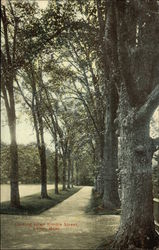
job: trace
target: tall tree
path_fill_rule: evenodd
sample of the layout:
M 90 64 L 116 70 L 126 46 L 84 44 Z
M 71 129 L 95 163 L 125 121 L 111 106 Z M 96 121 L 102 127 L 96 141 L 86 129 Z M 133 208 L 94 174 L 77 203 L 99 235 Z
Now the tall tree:
M 84 1 L 80 4 L 77 0 L 77 7 L 78 11 L 84 17 L 81 21 L 81 29 L 72 29 L 68 37 L 69 38 L 68 42 L 69 53 L 72 57 L 67 59 L 77 74 L 77 84 L 74 78 L 74 87 L 77 93 L 77 97 L 81 100 L 90 118 L 90 122 L 93 124 L 94 128 L 95 149 L 97 161 L 97 168 L 99 172 L 97 179 L 97 189 L 100 194 L 103 195 L 103 203 L 105 207 L 115 207 L 120 205 L 118 192 L 117 177 L 116 170 L 118 167 L 117 161 L 118 141 L 115 131 L 115 126 L 114 121 L 117 115 L 118 97 L 117 91 L 112 81 L 112 77 L 109 68 L 109 57 L 107 56 L 109 49 L 105 44 L 103 39 L 104 37 L 104 33 L 105 19 L 107 15 L 105 1 Z M 78 88 L 80 82 L 81 86 Z
M 42 78 L 40 62 L 37 67 L 35 62 L 31 63 L 26 67 L 25 68 L 25 72 L 21 73 L 22 84 L 24 86 L 20 86 L 18 80 L 16 80 L 18 87 L 23 98 L 26 104 L 29 108 L 31 112 L 33 120 L 33 122 L 36 134 L 37 144 L 39 155 L 41 170 L 41 198 L 48 198 L 47 189 L 47 173 L 46 152 L 46 148 L 44 138 L 44 126 L 43 115 L 42 92 L 41 84 Z M 26 92 L 32 96 L 29 98 L 27 97 Z
M 119 96 L 118 119 L 118 127 L 120 139 L 119 164 L 122 194 L 121 201 L 121 207 L 122 211 L 120 227 L 119 228 L 113 244 L 113 248 L 121 249 L 134 248 L 152 248 L 156 245 L 157 237 L 155 230 L 153 214 L 152 177 L 152 170 L 151 166 L 152 156 L 156 148 L 157 139 L 154 143 L 149 134 L 149 125 L 152 114 L 159 104 L 159 86 L 158 82 L 159 78 L 158 70 L 159 64 L 158 56 L 159 52 L 159 40 L 157 34 L 159 29 L 158 5 L 157 1 L 144 1 L 140 2 L 132 1 L 107 1 L 107 7 L 108 11 L 107 15 L 109 18 L 106 24 L 106 28 L 105 39 L 108 44 L 112 54 L 112 58 L 110 67 L 113 75 L 120 78 L 116 83 Z M 112 36 L 109 36 L 111 31 Z
M 44 91 L 42 92 L 44 92 L 42 101 L 44 105 L 43 115 L 47 129 L 49 130 L 51 135 L 52 135 L 55 147 L 55 155 L 54 164 L 55 182 L 55 194 L 57 194 L 59 193 L 58 186 L 59 176 L 58 172 L 58 168 L 59 152 L 58 154 L 59 148 L 59 141 L 58 143 L 59 134 L 59 132 L 61 136 L 62 132 L 62 131 L 59 125 L 56 112 L 56 105 L 57 103 L 51 95 L 55 93 L 50 93 L 49 90 L 49 84 L 46 88 L 46 86 L 44 83 L 43 78 L 40 86 Z
M 33 53 L 29 53 L 32 46 L 33 45 L 30 40 L 30 36 L 24 37 L 24 35 L 28 29 L 28 19 L 34 25 L 28 30 L 32 31 L 33 26 L 35 28 L 34 24 L 37 23 L 38 18 L 35 17 L 36 11 L 36 6 L 35 2 L 29 3 L 25 2 L 12 2 L 9 0 L 7 0 L 4 5 L 1 5 L 1 20 L 3 29 L 2 32 L 2 44 L 1 48 L 2 68 L 2 86 L 1 86 L 6 109 L 8 118 L 8 124 L 10 132 L 11 142 L 10 146 L 11 162 L 11 206 L 15 207 L 19 207 L 20 203 L 19 199 L 18 180 L 18 156 L 16 136 L 16 117 L 15 98 L 14 83 L 18 72 L 22 67 L 28 63 L 29 59 L 33 57 Z
M 10 146 L 11 162 L 11 171 L 10 175 L 11 191 L 11 207 L 19 207 L 20 203 L 18 183 L 18 155 L 16 135 L 16 116 L 15 103 L 14 84 L 15 76 L 17 72 L 15 65 L 16 60 L 17 42 L 17 36 L 19 21 L 17 17 L 14 14 L 11 3 L 10 5 L 11 16 L 7 13 L 5 6 L 2 6 L 1 13 L 1 19 L 3 26 L 3 32 L 4 44 L 2 44 L 1 56 L 2 60 L 2 91 L 6 108 L 8 120 L 11 142 Z M 12 35 L 13 37 L 11 40 L 10 37 L 9 28 L 13 29 Z M 11 19 L 10 21 L 12 15 L 13 20 L 10 25 Z
M 108 11 L 108 2 L 100 0 L 96 2 L 97 6 L 98 23 L 99 29 L 98 33 L 100 48 L 103 53 L 99 52 L 99 57 L 101 61 L 101 69 L 104 75 L 105 87 L 106 90 L 105 93 L 106 106 L 105 111 L 105 118 L 104 141 L 104 146 L 103 167 L 100 171 L 104 173 L 103 181 L 104 183 L 103 198 L 103 202 L 105 207 L 119 207 L 120 203 L 118 191 L 117 173 L 118 165 L 118 160 L 117 162 L 118 154 L 118 138 L 116 133 L 116 129 L 115 120 L 117 116 L 118 100 L 118 95 L 117 91 L 115 87 L 117 81 L 119 81 L 116 76 L 112 74 L 112 67 L 114 60 L 114 55 L 111 49 L 112 44 L 109 44 L 108 40 L 112 40 L 110 41 L 113 42 L 112 38 L 114 34 L 110 27 L 113 25 L 111 17 Z M 106 23 L 106 29 L 107 27 L 106 33 L 107 37 L 105 42 L 104 36 L 105 28 L 105 21 Z

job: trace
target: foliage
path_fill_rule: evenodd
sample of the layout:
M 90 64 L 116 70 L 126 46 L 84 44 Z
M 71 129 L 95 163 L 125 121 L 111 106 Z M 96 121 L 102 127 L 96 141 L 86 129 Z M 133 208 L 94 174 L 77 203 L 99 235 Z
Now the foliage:
M 19 183 L 25 184 L 40 183 L 41 179 L 40 170 L 40 163 L 38 151 L 37 146 L 34 144 L 31 144 L 27 145 L 18 145 L 19 167 Z M 84 149 L 88 151 L 82 156 L 81 154 L 80 160 L 76 159 L 78 163 L 79 167 L 79 185 L 93 185 L 93 179 L 92 158 L 89 156 L 88 158 L 89 149 L 87 144 Z M 8 183 L 10 180 L 10 161 L 9 146 L 3 143 L 2 145 L 1 143 L 1 183 Z M 46 154 L 47 164 L 48 168 L 47 171 L 47 175 L 48 183 L 54 183 L 55 174 L 54 171 L 54 161 L 55 153 L 50 151 L 47 147 Z M 60 160 L 59 165 L 59 181 L 61 184 L 62 180 L 62 160 Z M 76 178 L 76 167 L 75 169 L 75 180 Z M 83 147 L 79 150 L 83 151 Z M 75 181 L 74 179 L 74 183 L 75 185 Z
M 19 166 L 19 182 L 22 183 L 26 184 L 33 183 L 40 183 L 40 163 L 39 159 L 38 150 L 35 144 L 31 144 L 27 145 L 18 145 Z M 1 183 L 6 183 L 10 181 L 10 161 L 9 146 L 5 144 L 1 144 L 1 164 L 2 162 L 1 171 Z M 49 179 L 53 184 L 53 177 L 51 173 L 52 171 L 53 159 L 51 158 L 51 154 L 50 150 L 47 150 L 47 160 L 49 168 L 48 169 L 48 173 Z

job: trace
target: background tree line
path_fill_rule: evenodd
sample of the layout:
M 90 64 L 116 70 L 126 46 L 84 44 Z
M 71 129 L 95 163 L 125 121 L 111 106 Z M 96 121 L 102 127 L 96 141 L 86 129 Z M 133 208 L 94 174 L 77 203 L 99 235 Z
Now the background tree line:
M 24 184 L 34 184 L 32 183 L 38 184 L 41 182 L 40 171 L 40 163 L 38 151 L 36 144 L 32 143 L 31 144 L 23 145 L 18 145 L 19 165 L 19 183 Z M 94 179 L 91 167 L 91 158 L 90 160 L 88 156 L 86 153 L 82 160 L 79 163 L 76 159 L 76 165 L 77 165 L 74 170 L 75 171 L 74 176 L 74 180 L 73 184 L 76 185 L 93 185 Z M 2 143 L 1 146 L 1 184 L 5 184 L 10 183 L 10 160 L 11 162 L 9 151 L 9 145 Z M 53 184 L 55 179 L 54 164 L 55 152 L 50 151 L 48 147 L 46 150 L 47 176 L 48 184 Z M 59 183 L 62 183 L 62 159 L 60 159 L 59 164 Z

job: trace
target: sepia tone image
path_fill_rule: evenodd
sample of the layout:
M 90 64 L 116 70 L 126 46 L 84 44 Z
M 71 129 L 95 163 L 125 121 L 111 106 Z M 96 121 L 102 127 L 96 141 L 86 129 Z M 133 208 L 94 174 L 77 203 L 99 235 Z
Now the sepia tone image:
M 41 249 L 64 250 L 159 250 L 159 0 L 1 0 L 1 171 L 0 219 L 1 225 L 1 250 Z

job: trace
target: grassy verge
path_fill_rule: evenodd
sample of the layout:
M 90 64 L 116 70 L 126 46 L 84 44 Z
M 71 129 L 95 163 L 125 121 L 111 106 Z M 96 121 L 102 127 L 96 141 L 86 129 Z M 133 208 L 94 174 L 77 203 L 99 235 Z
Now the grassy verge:
M 110 235 L 112 236 L 106 236 L 106 238 L 103 242 L 99 243 L 101 244 L 97 246 L 96 249 L 97 250 L 108 250 L 112 249 L 111 246 L 112 243 L 115 237 L 115 235 Z
M 9 201 L 1 203 L 0 212 L 1 214 L 27 215 L 37 215 L 50 208 L 53 207 L 59 203 L 63 201 L 72 195 L 80 190 L 80 189 L 81 188 L 77 187 L 72 188 L 72 189 L 64 191 L 60 190 L 60 192 L 57 196 L 57 194 L 54 194 L 54 190 L 53 189 L 48 191 L 48 196 L 49 194 L 50 199 L 41 199 L 40 194 L 40 193 L 24 197 L 21 198 L 21 207 L 16 209 L 10 207 L 10 203 Z
M 120 215 L 120 209 L 110 209 L 112 210 L 103 207 L 102 203 L 102 198 L 98 193 L 93 190 L 92 191 L 91 198 L 89 204 L 86 209 L 86 213 L 94 215 Z

